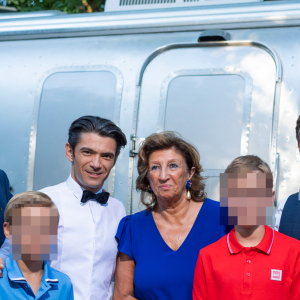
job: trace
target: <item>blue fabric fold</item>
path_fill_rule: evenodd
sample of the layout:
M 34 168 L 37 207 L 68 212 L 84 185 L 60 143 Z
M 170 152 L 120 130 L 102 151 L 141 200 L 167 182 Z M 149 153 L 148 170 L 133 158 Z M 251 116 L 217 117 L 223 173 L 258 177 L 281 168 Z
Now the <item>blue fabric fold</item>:
M 133 259 L 132 250 L 132 244 L 131 225 L 131 215 L 125 217 L 120 221 L 115 238 L 118 244 L 118 250 L 123 253 L 128 255 L 131 259 Z

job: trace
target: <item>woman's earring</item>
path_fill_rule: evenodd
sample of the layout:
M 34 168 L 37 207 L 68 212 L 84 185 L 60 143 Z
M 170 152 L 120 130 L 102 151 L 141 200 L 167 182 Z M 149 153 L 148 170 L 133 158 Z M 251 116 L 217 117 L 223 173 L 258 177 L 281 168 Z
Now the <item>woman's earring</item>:
M 151 203 L 153 204 L 155 201 L 155 196 L 152 189 L 150 185 L 148 185 L 148 191 L 151 195 L 152 199 Z
M 189 180 L 188 180 L 186 185 L 187 191 L 187 199 L 190 200 L 191 199 L 191 195 L 190 191 L 192 184 L 193 183 Z

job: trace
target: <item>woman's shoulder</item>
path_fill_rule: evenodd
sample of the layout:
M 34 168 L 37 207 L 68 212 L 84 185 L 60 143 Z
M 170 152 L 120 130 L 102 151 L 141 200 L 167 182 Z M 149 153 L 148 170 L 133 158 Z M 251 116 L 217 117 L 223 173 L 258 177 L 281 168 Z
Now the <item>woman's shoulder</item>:
M 130 222 L 130 223 L 139 221 L 149 217 L 149 216 L 151 213 L 152 212 L 148 210 L 144 210 L 130 215 L 128 215 L 124 217 L 123 218 L 120 223 L 123 221 L 124 222 Z
M 204 201 L 203 207 L 204 206 L 208 208 L 215 209 L 219 209 L 220 207 L 220 202 L 218 201 L 213 200 L 209 198 L 206 198 Z
M 117 236 L 121 235 L 122 232 L 127 231 L 132 229 L 130 228 L 139 228 L 139 224 L 140 225 L 150 217 L 151 212 L 147 210 L 146 210 L 131 214 L 133 215 L 128 215 L 122 218 L 120 222 L 118 227 Z
M 210 223 L 212 227 L 218 228 L 220 227 L 224 233 L 225 234 L 229 233 L 233 226 L 229 225 L 225 225 L 221 224 L 221 218 L 220 220 L 221 211 L 220 202 L 207 198 L 205 199 L 203 206 L 203 210 L 202 214 L 203 220 L 206 224 Z
M 148 233 L 144 231 L 150 226 L 146 223 L 147 217 L 151 216 L 151 211 L 142 211 L 131 215 L 128 215 L 121 219 L 116 233 L 115 238 L 118 244 L 118 250 L 121 252 L 126 254 L 134 260 L 134 253 L 133 249 L 137 242 L 141 242 L 141 241 Z
M 205 220 L 205 222 L 209 222 L 216 223 L 220 224 L 220 203 L 216 201 L 206 198 L 202 206 L 200 212 L 202 221 L 203 220 Z

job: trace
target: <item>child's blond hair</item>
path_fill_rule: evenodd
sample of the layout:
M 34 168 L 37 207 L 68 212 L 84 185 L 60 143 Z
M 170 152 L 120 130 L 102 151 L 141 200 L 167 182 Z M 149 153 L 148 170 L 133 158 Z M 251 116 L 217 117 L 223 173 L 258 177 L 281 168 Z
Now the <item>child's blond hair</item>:
M 16 195 L 9 201 L 6 207 L 4 215 L 5 222 L 8 222 L 11 226 L 12 224 L 12 213 L 14 209 L 17 209 L 25 207 L 48 207 L 54 210 L 55 214 L 59 217 L 59 213 L 57 208 L 54 203 L 50 198 L 50 197 L 45 194 L 41 192 L 31 191 L 27 191 L 29 192 L 24 192 Z

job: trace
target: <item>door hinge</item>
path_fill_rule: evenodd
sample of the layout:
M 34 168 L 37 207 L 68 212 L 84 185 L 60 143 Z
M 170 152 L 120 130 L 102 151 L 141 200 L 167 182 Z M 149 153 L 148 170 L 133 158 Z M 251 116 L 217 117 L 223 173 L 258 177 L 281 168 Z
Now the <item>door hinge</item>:
M 145 139 L 146 138 L 138 138 L 133 134 L 131 134 L 130 139 L 131 139 L 130 148 L 130 157 L 133 157 L 139 153 L 139 149 L 140 145 Z

